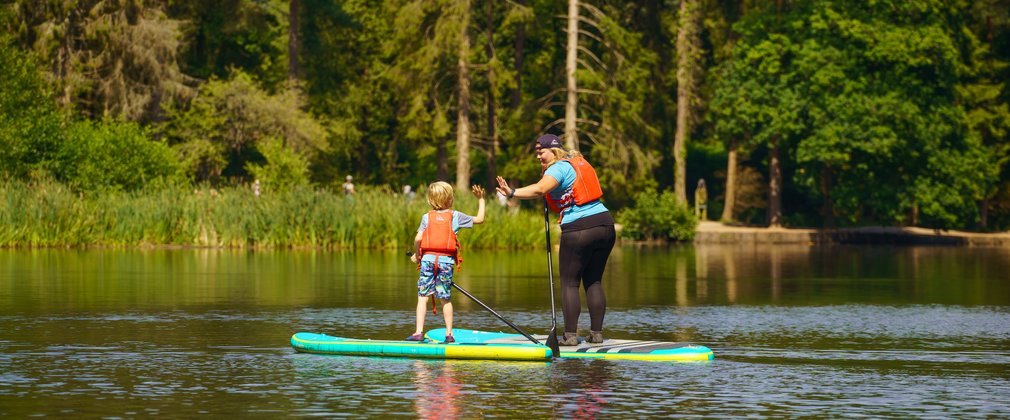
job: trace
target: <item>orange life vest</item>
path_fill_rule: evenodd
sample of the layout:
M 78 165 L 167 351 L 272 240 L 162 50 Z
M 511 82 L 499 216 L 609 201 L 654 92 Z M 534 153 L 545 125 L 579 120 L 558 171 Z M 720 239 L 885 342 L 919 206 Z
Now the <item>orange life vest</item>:
M 572 185 L 572 197 L 575 205 L 584 205 L 600 199 L 603 195 L 599 180 L 594 169 L 582 156 L 577 156 L 569 159 L 561 159 L 570 163 L 575 171 L 576 175 L 576 179 Z M 545 195 L 549 208 L 555 212 L 560 214 L 564 209 L 571 206 L 571 202 L 564 204 L 553 198 L 549 193 Z
M 440 212 L 433 210 L 428 212 L 428 224 L 422 235 L 419 252 L 421 256 L 427 255 L 446 256 L 452 257 L 456 259 L 456 268 L 460 269 L 462 262 L 459 243 L 456 235 L 452 228 L 453 217 L 454 215 L 452 211 L 444 212 Z

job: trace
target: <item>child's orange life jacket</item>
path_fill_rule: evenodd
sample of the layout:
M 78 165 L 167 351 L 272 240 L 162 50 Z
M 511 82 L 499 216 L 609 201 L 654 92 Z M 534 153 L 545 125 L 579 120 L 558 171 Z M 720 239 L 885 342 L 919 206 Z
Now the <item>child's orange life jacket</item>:
M 576 175 L 575 181 L 572 185 L 572 195 L 576 205 L 584 205 L 600 199 L 603 195 L 599 180 L 595 171 L 589 163 L 581 156 L 577 156 L 569 159 L 561 159 L 570 163 L 575 171 Z M 566 208 L 571 206 L 571 204 L 564 205 L 549 194 L 545 194 L 546 200 L 550 209 L 559 214 Z
M 456 262 L 456 270 L 461 267 L 462 261 L 458 239 L 452 228 L 453 216 L 453 211 L 444 212 L 440 212 L 433 210 L 428 212 L 428 224 L 422 235 L 419 252 L 421 256 L 427 255 L 446 256 L 455 258 Z M 436 271 L 437 269 L 437 257 L 436 259 Z

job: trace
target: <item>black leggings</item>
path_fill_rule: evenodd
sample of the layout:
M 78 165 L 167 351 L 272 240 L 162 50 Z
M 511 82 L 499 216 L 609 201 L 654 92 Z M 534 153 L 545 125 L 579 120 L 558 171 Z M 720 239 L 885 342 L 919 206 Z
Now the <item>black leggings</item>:
M 605 225 L 578 230 L 562 232 L 560 240 L 559 259 L 561 282 L 561 297 L 565 332 L 576 333 L 581 310 L 580 293 L 580 285 L 585 287 L 592 331 L 601 331 L 606 310 L 606 300 L 601 281 L 607 261 L 616 239 L 614 225 Z

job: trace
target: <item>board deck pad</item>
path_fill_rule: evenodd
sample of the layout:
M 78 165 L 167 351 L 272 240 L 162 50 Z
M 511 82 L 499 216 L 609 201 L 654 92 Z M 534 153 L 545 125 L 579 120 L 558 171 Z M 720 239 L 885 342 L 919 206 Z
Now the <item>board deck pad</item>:
M 708 347 L 687 343 L 638 340 L 613 339 L 605 338 L 604 343 L 590 343 L 583 337 L 579 337 L 579 344 L 575 346 L 560 346 L 561 358 L 596 358 L 664 361 L 705 361 L 714 359 L 714 354 Z M 453 329 L 453 336 L 457 343 L 470 343 L 528 345 L 534 345 L 534 343 L 521 334 L 460 329 Z M 425 337 L 435 342 L 445 341 L 445 328 L 429 330 Z M 547 335 L 532 336 L 542 343 L 546 343 Z

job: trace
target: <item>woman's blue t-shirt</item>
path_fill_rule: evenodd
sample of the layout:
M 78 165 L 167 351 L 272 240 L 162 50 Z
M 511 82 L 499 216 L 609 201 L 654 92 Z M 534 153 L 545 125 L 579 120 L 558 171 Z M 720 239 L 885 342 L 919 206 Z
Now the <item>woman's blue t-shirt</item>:
M 569 206 L 562 210 L 561 215 L 561 219 L 564 224 L 570 223 L 582 218 L 609 211 L 599 199 L 581 206 L 575 204 L 572 192 L 572 187 L 576 179 L 576 173 L 572 165 L 566 161 L 557 161 L 546 169 L 545 174 L 553 178 L 558 181 L 559 186 L 549 192 L 551 198 L 557 201 L 561 207 Z

